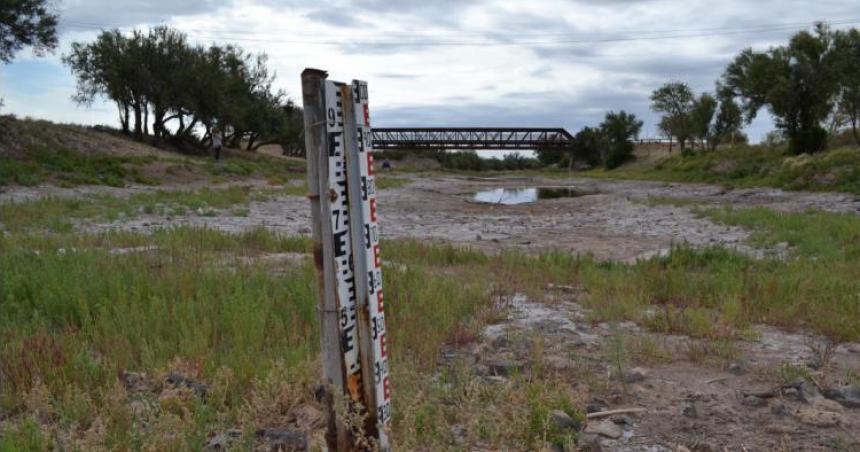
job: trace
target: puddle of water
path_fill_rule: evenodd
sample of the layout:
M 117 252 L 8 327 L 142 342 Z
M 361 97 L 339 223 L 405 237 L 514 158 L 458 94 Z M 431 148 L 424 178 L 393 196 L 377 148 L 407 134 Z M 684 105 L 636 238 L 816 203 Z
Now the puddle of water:
M 477 192 L 472 199 L 477 202 L 495 204 L 512 205 L 535 202 L 540 199 L 553 199 L 569 197 L 576 197 L 594 194 L 591 192 L 586 192 L 570 187 L 531 187 L 527 188 L 500 188 Z

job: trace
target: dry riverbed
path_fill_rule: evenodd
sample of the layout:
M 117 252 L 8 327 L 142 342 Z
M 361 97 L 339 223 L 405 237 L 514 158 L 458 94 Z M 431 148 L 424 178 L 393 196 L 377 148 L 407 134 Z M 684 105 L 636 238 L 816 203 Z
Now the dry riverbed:
M 585 254 L 590 253 L 601 259 L 630 261 L 667 252 L 673 244 L 687 243 L 696 246 L 722 245 L 756 255 L 785 250 L 754 250 L 744 243 L 750 234 L 741 228 L 716 224 L 693 214 L 686 204 L 729 205 L 738 208 L 760 206 L 787 211 L 819 210 L 860 213 L 860 197 L 845 194 L 792 192 L 769 188 L 730 190 L 708 185 L 586 179 L 508 178 L 486 179 L 446 176 L 425 178 L 411 177 L 408 185 L 381 191 L 379 195 L 382 231 L 386 238 L 411 237 L 451 242 L 493 252 L 506 248 L 515 248 L 533 251 L 553 249 Z M 246 208 L 208 209 L 189 210 L 180 215 L 144 213 L 111 221 L 84 219 L 77 223 L 83 233 L 118 229 L 144 232 L 157 228 L 181 225 L 207 226 L 230 232 L 238 232 L 261 226 L 289 234 L 309 234 L 308 200 L 300 196 L 277 195 L 262 201 L 252 201 Z M 511 205 L 478 203 L 473 200 L 474 192 L 496 188 L 539 187 L 543 186 L 570 187 L 591 194 L 577 197 L 540 200 L 534 203 Z M 9 191 L 0 195 L 0 201 L 33 199 L 43 196 L 78 196 L 99 193 L 121 196 L 154 190 L 150 187 L 115 188 L 93 187 L 66 189 L 40 187 Z M 682 203 L 653 203 L 649 199 L 678 198 Z M 266 187 L 263 182 L 253 185 L 258 188 Z

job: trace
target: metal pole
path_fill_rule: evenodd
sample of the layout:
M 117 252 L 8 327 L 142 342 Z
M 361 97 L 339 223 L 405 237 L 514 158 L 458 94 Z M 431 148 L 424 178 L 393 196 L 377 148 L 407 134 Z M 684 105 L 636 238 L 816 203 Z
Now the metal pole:
M 353 81 L 351 86 L 341 88 L 344 116 L 344 136 L 346 147 L 347 180 L 349 189 L 349 203 L 358 313 L 358 328 L 363 387 L 363 397 L 367 411 L 365 429 L 370 436 L 377 438 L 379 450 L 385 452 L 390 451 L 387 428 L 391 413 L 387 350 L 385 340 L 386 334 L 382 288 L 382 273 L 377 220 L 376 191 L 371 157 L 372 141 L 368 105 L 367 86 L 365 82 Z
M 314 258 L 318 276 L 319 294 L 319 317 L 323 379 L 328 416 L 328 426 L 326 437 L 328 449 L 332 451 L 347 451 L 348 439 L 346 428 L 337 417 L 333 404 L 333 397 L 340 397 L 344 392 L 343 359 L 340 345 L 338 308 L 334 275 L 334 261 L 331 236 L 333 232 L 329 220 L 331 213 L 331 203 L 328 193 L 329 182 L 328 159 L 329 138 L 326 132 L 325 84 L 327 76 L 325 71 L 307 68 L 301 74 L 302 84 L 309 198 L 311 209 L 311 226 L 314 245 Z

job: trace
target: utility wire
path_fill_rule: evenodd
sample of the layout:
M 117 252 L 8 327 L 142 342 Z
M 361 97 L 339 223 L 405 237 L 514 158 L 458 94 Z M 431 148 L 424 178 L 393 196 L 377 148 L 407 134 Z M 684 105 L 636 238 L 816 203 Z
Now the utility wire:
M 703 29 L 708 31 L 676 31 L 672 30 L 645 32 L 639 34 L 662 33 L 648 36 L 623 36 L 600 38 L 589 37 L 542 40 L 512 40 L 508 41 L 492 40 L 462 40 L 458 41 L 426 40 L 435 36 L 421 36 L 421 40 L 414 39 L 400 40 L 338 40 L 272 39 L 228 36 L 220 32 L 186 33 L 189 37 L 230 42 L 250 42 L 319 45 L 354 46 L 434 47 L 455 46 L 547 46 L 571 44 L 585 44 L 619 42 L 664 40 L 762 33 L 793 30 L 801 26 L 808 26 L 813 23 L 786 23 L 745 27 L 734 27 Z M 65 25 L 76 28 L 92 29 L 95 25 L 104 25 L 108 28 L 130 28 L 128 27 L 110 27 L 105 24 L 101 24 L 67 21 Z M 860 18 L 825 22 L 831 26 L 859 24 Z

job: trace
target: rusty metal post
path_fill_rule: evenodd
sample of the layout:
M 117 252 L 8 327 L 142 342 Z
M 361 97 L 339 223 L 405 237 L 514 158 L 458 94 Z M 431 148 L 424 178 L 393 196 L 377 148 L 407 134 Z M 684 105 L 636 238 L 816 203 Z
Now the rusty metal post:
M 348 435 L 345 427 L 338 418 L 333 405 L 333 397 L 341 397 L 344 391 L 343 356 L 341 352 L 339 330 L 339 315 L 336 294 L 334 272 L 334 260 L 331 240 L 323 240 L 332 235 L 331 224 L 327 221 L 331 214 L 331 208 L 328 192 L 329 181 L 328 160 L 329 138 L 326 131 L 325 85 L 327 72 L 310 68 L 304 70 L 301 75 L 303 96 L 304 122 L 307 163 L 307 180 L 311 212 L 311 227 L 314 246 L 314 258 L 318 275 L 319 297 L 319 317 L 323 380 L 328 416 L 327 444 L 330 451 L 345 451 L 348 446 Z

